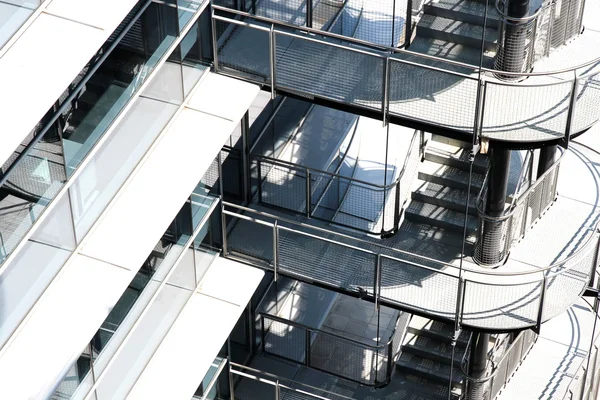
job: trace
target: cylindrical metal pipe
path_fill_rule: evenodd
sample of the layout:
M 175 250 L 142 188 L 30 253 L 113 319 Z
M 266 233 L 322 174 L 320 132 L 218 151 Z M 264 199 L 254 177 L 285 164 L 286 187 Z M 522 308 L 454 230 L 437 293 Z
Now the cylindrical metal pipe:
M 490 168 L 488 181 L 486 205 L 486 214 L 493 216 L 501 216 L 504 212 L 507 190 L 510 167 L 510 150 L 498 148 L 492 148 L 490 156 Z
M 529 10 L 530 0 L 507 0 L 504 11 L 506 18 L 503 22 L 501 36 L 498 45 L 498 53 L 495 60 L 495 69 L 512 72 L 527 72 L 532 66 L 527 62 L 530 58 L 528 55 L 528 42 L 534 43 L 533 39 L 528 41 L 528 33 L 532 24 L 535 24 L 535 20 L 523 21 L 518 20 L 528 16 Z M 499 75 L 500 78 L 507 80 L 513 80 L 520 79 L 520 76 L 503 75 Z
M 469 376 L 474 379 L 477 380 L 484 378 L 487 371 L 487 360 L 490 337 L 490 333 L 474 332 L 472 341 L 471 342 L 471 349 L 469 363 Z M 484 382 L 471 381 L 468 390 L 468 400 L 488 400 L 489 396 L 489 390 L 485 391 L 488 386 L 488 381 Z
M 537 178 L 539 179 L 554 163 L 557 147 L 557 145 L 552 145 L 550 146 L 542 147 L 540 150 L 537 173 Z

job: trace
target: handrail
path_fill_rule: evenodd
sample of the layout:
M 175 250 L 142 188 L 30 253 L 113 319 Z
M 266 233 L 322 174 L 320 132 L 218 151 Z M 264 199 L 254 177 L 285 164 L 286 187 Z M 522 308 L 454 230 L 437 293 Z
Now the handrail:
M 545 178 L 550 174 L 559 166 L 562 159 L 564 155 L 564 150 L 556 162 L 542 175 L 537 179 L 535 183 L 528 188 L 525 192 L 518 196 L 518 200 L 516 201 L 516 205 L 521 204 L 527 196 L 543 183 Z M 499 217 L 491 216 L 485 213 L 485 211 L 480 208 L 481 204 L 478 202 L 476 205 L 478 213 L 484 219 L 488 221 L 497 222 L 503 221 L 513 216 L 517 206 L 511 208 L 508 212 Z M 480 197 L 485 188 L 485 184 L 480 191 Z M 480 198 L 478 195 L 478 201 Z
M 223 205 L 262 216 L 268 218 L 281 221 L 288 224 L 321 232 L 330 235 L 342 237 L 348 239 L 374 247 L 405 255 L 411 257 L 427 261 L 456 270 L 460 269 L 458 266 L 414 253 L 358 238 L 339 232 L 333 231 L 312 225 L 291 220 L 283 217 L 224 201 Z M 514 276 L 533 275 L 550 270 L 568 262 L 582 253 L 597 238 L 592 234 L 583 245 L 580 246 L 579 250 L 561 261 L 557 261 L 549 266 L 526 271 L 517 271 L 505 272 L 481 268 L 482 269 L 474 269 L 467 266 L 463 266 L 463 271 L 476 275 L 501 276 Z M 387 258 L 405 263 L 409 263 L 420 268 L 429 269 L 438 273 L 450 276 L 458 277 L 447 272 L 418 264 L 409 260 L 398 259 L 386 254 L 380 253 L 382 257 Z M 343 246 L 358 249 L 361 251 L 372 254 L 379 254 L 375 252 L 323 237 L 312 235 L 316 238 Z M 252 218 L 251 219 L 268 226 L 272 226 L 274 224 Z M 303 234 L 307 234 L 306 232 L 293 230 L 280 225 L 279 230 L 281 228 Z M 244 217 L 244 215 L 229 212 L 227 214 L 240 218 Z M 594 229 L 589 229 L 589 231 L 596 231 L 600 225 L 599 221 Z M 470 275 L 467 281 L 477 283 Z M 515 285 L 508 282 L 506 285 Z M 505 285 L 503 284 L 495 283 L 495 285 Z M 485 281 L 481 283 L 489 283 L 489 281 Z M 570 268 L 562 271 L 561 273 L 570 269 Z M 522 284 L 527 284 L 531 282 L 526 282 Z
M 351 338 L 345 337 L 341 335 L 335 333 L 324 331 L 320 329 L 311 327 L 305 324 L 293 321 L 277 316 L 260 311 L 259 314 L 260 316 L 280 323 L 289 325 L 316 333 L 321 333 L 325 335 L 332 336 L 345 341 L 358 345 L 369 348 L 380 350 L 384 349 L 389 346 L 392 342 L 391 336 L 386 343 L 378 345 L 373 345 L 367 344 Z
M 281 377 L 277 375 L 263 371 L 247 366 L 230 361 L 230 367 L 234 367 L 246 370 L 263 375 L 278 381 L 285 381 L 291 384 L 300 385 L 311 389 L 317 391 L 323 392 L 331 396 L 342 398 L 346 400 L 356 400 L 353 398 L 349 397 L 342 394 L 332 392 L 326 389 L 320 388 L 303 383 L 304 382 L 295 381 L 289 378 Z M 286 386 L 279 384 L 283 388 L 294 391 L 307 394 L 314 397 L 325 400 L 330 400 L 327 398 L 309 393 L 307 393 L 295 388 Z M 240 376 L 247 376 L 242 371 L 237 371 L 230 368 L 230 372 L 238 374 L 244 374 Z M 256 378 L 262 382 L 266 382 L 262 379 Z M 272 385 L 276 384 L 273 381 Z
M 519 24 L 528 22 L 536 18 L 541 12 L 544 9 L 549 6 L 543 6 L 538 9 L 535 13 L 527 17 L 512 17 L 507 15 L 501 10 L 499 6 L 500 0 L 495 0 L 495 7 L 498 14 L 504 18 L 504 22 L 511 21 L 515 21 L 512 23 L 517 24 Z
M 392 368 L 390 368 L 391 360 L 384 364 L 378 362 L 379 357 L 383 357 L 392 355 L 394 335 L 392 333 L 385 344 L 372 345 L 334 333 L 311 327 L 305 324 L 289 320 L 278 316 L 265 313 L 259 312 L 261 329 L 262 347 L 263 351 L 272 354 L 288 359 L 298 363 L 302 363 L 307 367 L 325 371 L 329 373 L 364 385 L 378 387 L 385 385 L 389 382 L 391 378 Z M 329 370 L 325 367 L 311 363 L 313 346 L 314 345 L 313 334 L 334 338 L 339 341 L 351 344 L 355 348 L 360 352 L 371 351 L 375 356 L 366 366 L 371 369 L 375 376 L 364 376 L 361 374 L 357 376 L 340 371 Z M 273 323 L 277 323 L 285 325 L 286 329 L 293 327 L 300 329 L 304 337 L 304 343 L 297 346 L 303 347 L 304 357 L 291 357 L 288 355 L 278 353 L 276 345 L 272 350 L 267 350 L 267 334 L 270 330 Z M 380 374 L 384 374 L 384 380 L 379 381 Z M 269 324 L 267 328 L 266 324 L 266 320 Z M 385 352 L 384 356 L 381 352 Z
M 339 164 L 334 170 L 334 174 L 338 174 L 345 160 L 354 141 L 359 123 L 359 119 L 357 118 L 352 136 L 346 151 Z M 318 208 L 322 200 L 323 199 L 333 183 L 333 179 L 327 183 L 325 188 L 319 198 L 315 204 L 314 208 L 312 208 L 313 212 Z
M 108 57 L 139 18 L 152 2 L 152 0 L 147 0 L 145 4 L 141 7 L 135 15 L 109 47 L 96 62 L 77 85 L 73 88 L 69 96 L 64 100 L 62 104 L 50 119 L 39 132 L 32 139 L 23 150 L 0 177 L 0 188 L 4 185 L 13 171 L 20 162 L 43 137 L 54 124 L 75 98 Z
M 526 77 L 531 76 L 543 76 L 558 75 L 575 71 L 581 68 L 600 62 L 600 56 L 575 66 L 556 70 L 540 72 L 515 72 L 476 66 L 447 59 L 431 55 L 414 52 L 410 50 L 377 44 L 370 42 L 346 36 L 324 31 L 317 29 L 294 25 L 281 21 L 216 5 L 212 5 L 213 9 L 269 23 L 298 31 L 302 31 L 353 43 L 379 51 L 410 55 L 415 57 L 472 69 L 492 74 L 497 74 Z M 337 45 L 348 50 L 358 50 L 349 46 Z M 221 20 L 234 22 L 224 17 L 218 17 Z M 430 68 L 430 66 L 423 64 L 417 64 L 425 68 Z M 253 24 L 247 24 L 249 27 Z M 286 32 L 278 32 L 285 34 Z M 334 44 L 328 42 L 327 44 Z M 403 60 L 397 60 L 402 62 Z
M 526 156 L 526 157 L 523 163 L 523 167 L 522 167 L 512 199 L 510 209 L 512 209 L 515 205 L 516 200 L 519 195 L 519 190 L 520 192 L 525 170 L 526 171 L 529 167 L 529 173 L 531 173 L 533 158 L 533 150 L 528 150 Z

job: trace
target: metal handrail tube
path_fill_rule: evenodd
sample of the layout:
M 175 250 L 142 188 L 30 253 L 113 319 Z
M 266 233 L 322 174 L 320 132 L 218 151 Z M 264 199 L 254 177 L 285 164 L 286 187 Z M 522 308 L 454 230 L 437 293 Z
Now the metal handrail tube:
M 576 66 L 551 71 L 541 72 L 515 72 L 491 69 L 483 67 L 480 68 L 476 66 L 421 53 L 414 52 L 410 50 L 377 44 L 342 35 L 311 28 L 289 24 L 284 22 L 231 9 L 213 4 L 214 9 L 254 19 L 258 21 L 262 21 L 293 29 L 351 42 L 372 48 L 372 49 L 381 51 L 411 55 L 420 58 L 427 59 L 452 65 L 460 66 L 473 69 L 492 74 L 498 74 L 514 76 L 544 76 L 557 75 L 585 67 L 600 62 L 600 56 Z M 235 23 L 233 20 L 217 16 L 214 17 L 220 20 Z M 357 49 L 341 46 L 345 49 L 352 50 Z M 416 64 L 425 68 L 430 68 L 429 66 Z
M 459 267 L 455 265 L 430 258 L 421 255 L 390 247 L 341 233 L 308 224 L 290 220 L 286 218 L 281 217 L 235 204 L 223 201 L 224 206 L 231 207 L 263 216 L 268 218 L 277 219 L 288 224 L 299 226 L 321 232 L 331 235 L 343 237 L 357 242 L 384 249 L 412 257 L 428 261 L 454 269 L 459 271 Z M 570 261 L 574 258 L 580 255 L 595 238 L 595 235 L 590 235 L 590 237 L 580 248 L 580 250 L 563 260 L 546 267 L 538 269 L 526 271 L 512 271 L 508 273 L 495 270 L 483 269 L 472 269 L 467 267 L 463 267 L 463 271 L 476 275 L 499 276 L 519 276 L 536 274 L 557 267 Z M 262 221 L 253 219 L 244 215 L 231 212 L 225 210 L 225 214 L 257 222 L 269 226 L 273 225 Z M 382 254 L 383 258 L 388 258 L 426 269 L 431 267 L 423 266 L 416 264 L 412 261 L 397 259 L 392 256 Z M 353 247 L 353 246 L 314 235 L 312 236 L 321 240 L 326 240 L 344 246 Z M 495 286 L 514 286 L 520 284 L 508 283 L 494 283 Z M 445 274 L 456 277 L 456 276 L 440 270 L 432 269 L 434 272 Z M 482 283 L 489 284 L 489 282 L 480 282 L 470 278 L 468 281 L 476 283 Z M 356 248 L 362 251 L 377 254 L 366 249 Z M 594 229 L 589 229 L 595 231 L 600 225 L 600 220 Z M 521 284 L 528 284 L 533 282 L 527 282 Z M 285 228 L 280 225 L 280 229 Z
M 75 98 L 112 52 L 120 43 L 120 42 L 139 18 L 152 2 L 152 0 L 148 0 L 140 9 L 113 42 L 102 56 L 97 61 L 76 86 L 58 109 L 53 116 L 44 126 L 37 135 L 33 137 L 23 150 L 0 177 L 0 187 L 4 185 L 12 172 L 20 162 L 43 137 L 52 126 L 56 122 L 60 116 L 70 105 Z
M 389 189 L 396 185 L 396 180 L 391 184 L 387 185 L 383 185 L 377 184 L 346 176 L 310 167 L 306 167 L 290 162 L 269 157 L 266 156 L 256 155 L 255 158 L 260 159 L 272 164 L 288 167 L 295 170 L 299 171 L 303 171 L 308 170 L 312 173 L 316 173 L 330 176 L 334 178 L 343 179 L 359 183 L 366 186 L 373 187 L 380 189 Z
M 500 222 L 512 217 L 517 207 L 524 202 L 531 192 L 538 188 L 540 185 L 544 183 L 547 176 L 554 172 L 555 169 L 559 167 L 561 161 L 564 155 L 563 151 L 558 160 L 541 176 L 537 179 L 535 183 L 528 188 L 522 195 L 518 196 L 515 207 L 509 210 L 509 212 L 499 217 L 491 216 L 487 215 L 483 209 L 482 211 L 480 207 L 479 200 L 476 206 L 479 215 L 484 219 L 491 222 Z M 480 191 L 480 196 L 484 190 L 485 184 Z
M 380 350 L 384 349 L 389 346 L 392 342 L 391 338 L 384 344 L 377 345 L 373 345 L 367 344 L 351 338 L 345 337 L 341 335 L 334 333 L 321 330 L 317 328 L 314 328 L 302 323 L 289 320 L 281 317 L 266 313 L 261 311 L 259 313 L 261 317 L 275 321 L 280 323 L 285 324 L 306 330 L 315 333 L 319 334 L 323 334 L 327 336 L 331 336 L 353 344 L 372 349 L 376 350 Z
M 326 393 L 332 396 L 349 400 L 356 400 L 341 394 L 332 392 L 326 389 L 320 388 L 287 378 L 282 377 L 247 366 L 230 361 L 230 366 L 254 372 L 279 381 L 284 381 L 299 385 L 318 391 Z M 230 368 L 230 372 L 252 379 L 275 386 L 275 382 L 268 381 Z M 323 400 L 330 400 L 330 397 L 324 397 L 307 392 L 279 383 L 282 388 L 305 394 Z
M 339 48 L 343 50 L 349 51 L 378 58 L 385 59 L 386 55 L 379 53 L 371 52 L 361 48 L 352 47 L 341 44 L 331 42 L 327 41 L 317 38 L 306 36 L 301 35 L 297 33 L 289 32 L 283 30 L 275 29 L 275 33 L 280 35 L 287 36 L 317 43 L 321 44 L 325 44 L 329 46 Z M 329 36 L 323 34 L 326 32 L 317 33 L 324 36 Z M 273 23 L 274 26 L 277 23 Z
M 241 210 L 273 219 L 278 219 L 291 225 L 299 226 L 310 229 L 330 235 L 338 236 L 371 246 L 382 248 L 412 257 L 418 258 L 433 262 L 447 267 L 458 268 L 454 265 L 437 260 L 398 249 L 382 245 L 378 243 L 369 241 L 351 236 L 343 233 L 333 231 L 312 225 L 292 220 L 272 214 L 224 201 L 223 202 L 224 205 Z M 226 211 L 228 215 L 236 216 L 253 219 L 239 214 Z M 263 221 L 263 224 L 270 226 L 272 225 Z M 343 243 L 334 241 L 334 243 L 341 244 L 343 245 Z M 325 238 L 319 237 L 317 238 L 325 240 Z M 369 251 L 365 249 L 359 249 L 365 251 Z
M 351 139 L 348 145 L 347 149 L 335 170 L 334 174 L 338 175 L 339 172 L 343 164 L 354 141 L 356 133 L 358 126 L 358 119 L 357 119 Z M 317 210 L 322 200 L 333 183 L 333 179 L 331 179 L 326 186 L 316 203 L 313 210 Z

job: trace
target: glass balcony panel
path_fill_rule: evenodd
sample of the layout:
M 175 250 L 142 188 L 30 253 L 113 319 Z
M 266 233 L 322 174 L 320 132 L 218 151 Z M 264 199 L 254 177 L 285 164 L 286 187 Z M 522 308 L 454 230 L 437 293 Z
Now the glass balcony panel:
M 6 181 L 0 189 L 0 208 L 2 217 L 0 219 L 0 262 L 9 255 L 18 244 L 23 236 L 29 229 L 49 202 L 63 186 L 66 178 L 62 148 L 55 129 L 50 129 L 44 136 L 13 168 L 9 173 Z
M 0 2 L 0 49 L 4 46 L 23 24 L 35 11 L 41 5 L 41 0 L 11 0 Z
M 184 30 L 183 29 L 193 16 L 202 6 L 207 0 L 177 0 L 178 15 L 180 30 Z
M 139 162 L 167 123 L 177 110 L 177 106 L 144 97 L 139 97 L 129 113 L 121 122 L 114 133 L 106 142 L 77 178 L 69 190 L 73 201 L 73 210 L 78 242 L 82 239 Z
M 65 157 L 69 176 L 74 171 L 111 124 L 152 71 L 157 63 L 177 37 L 177 31 L 172 21 L 168 19 L 168 5 L 152 3 L 88 82 L 77 101 L 76 111 L 70 116 L 64 136 Z

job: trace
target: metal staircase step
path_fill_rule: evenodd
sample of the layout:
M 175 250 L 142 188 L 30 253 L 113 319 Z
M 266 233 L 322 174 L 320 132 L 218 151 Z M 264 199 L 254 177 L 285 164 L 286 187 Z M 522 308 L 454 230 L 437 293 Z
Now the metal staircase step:
M 429 37 L 417 37 L 411 43 L 409 47 L 410 51 L 468 64 L 475 66 L 479 66 L 480 60 L 480 49 L 479 49 Z M 483 66 L 489 68 L 493 68 L 494 62 L 494 58 L 493 53 L 485 52 L 483 59 Z M 440 63 L 436 64 L 423 59 L 413 60 L 423 63 L 434 66 L 449 68 L 448 63 Z M 469 71 L 462 71 L 457 68 L 457 72 L 462 72 L 469 73 Z M 411 59 L 406 57 L 410 61 Z
M 435 205 L 414 200 L 413 199 L 405 211 L 405 218 L 412 221 L 436 226 L 459 233 L 463 233 L 464 219 L 464 214 L 459 212 Z M 477 219 L 470 215 L 467 219 L 467 235 L 472 235 L 477 228 Z
M 453 349 L 451 344 L 444 341 L 424 336 L 417 333 L 407 332 L 402 349 L 402 351 L 435 361 L 447 364 L 452 363 Z M 453 365 L 459 368 L 466 351 L 465 346 L 459 346 L 458 343 L 454 350 L 454 360 Z
M 454 325 L 432 320 L 421 316 L 413 315 L 407 329 L 407 332 L 423 336 L 450 343 L 454 334 Z M 457 340 L 458 345 L 467 346 L 469 338 L 469 333 L 465 331 L 461 331 Z
M 469 171 L 470 167 L 469 158 L 470 150 L 450 144 L 435 142 L 437 141 L 432 141 L 425 151 L 425 160 L 426 160 L 454 167 L 467 171 Z M 473 164 L 473 171 L 481 174 L 485 174 L 489 164 L 489 159 L 487 155 L 477 154 L 475 157 Z
M 448 400 L 448 384 L 440 384 L 440 382 L 429 380 L 423 377 L 406 372 L 402 372 L 398 371 L 392 379 L 394 388 L 394 399 L 402 400 L 406 399 L 413 400 Z M 463 392 L 458 388 L 453 390 L 451 400 L 458 400 Z
M 437 16 L 453 19 L 480 26 L 484 26 L 485 7 L 485 3 L 471 0 L 436 0 L 425 4 L 424 9 L 425 13 Z M 488 5 L 486 26 L 497 29 L 500 25 L 500 16 L 493 3 Z
M 465 190 L 457 189 L 441 185 L 435 183 L 417 180 L 418 189 L 411 194 L 412 199 L 446 208 L 463 213 L 464 212 L 467 199 L 467 193 Z M 476 202 L 476 197 L 472 194 L 469 198 L 469 214 L 477 217 Z
M 426 181 L 448 186 L 453 188 L 467 190 L 469 186 L 469 172 L 455 167 L 444 165 L 426 160 L 420 166 L 418 175 L 419 179 Z M 480 190 L 482 186 L 485 175 L 474 172 L 471 181 L 471 193 L 477 194 Z
M 481 40 L 484 30 L 483 26 L 471 24 L 457 20 L 428 14 L 424 14 L 417 26 L 417 35 L 423 37 L 429 37 L 456 43 L 477 48 L 481 46 Z M 498 33 L 497 30 L 490 28 L 485 28 L 485 37 L 484 50 L 495 50 Z
M 438 362 L 406 352 L 402 352 L 396 364 L 398 370 L 407 373 L 423 377 L 429 380 L 443 384 L 446 384 L 451 378 L 453 386 L 461 386 L 464 382 L 465 378 L 460 369 L 455 367 L 451 369 L 449 364 Z

